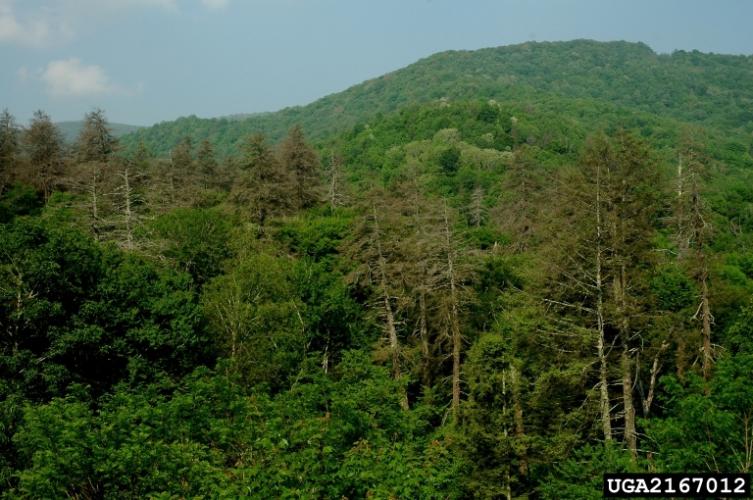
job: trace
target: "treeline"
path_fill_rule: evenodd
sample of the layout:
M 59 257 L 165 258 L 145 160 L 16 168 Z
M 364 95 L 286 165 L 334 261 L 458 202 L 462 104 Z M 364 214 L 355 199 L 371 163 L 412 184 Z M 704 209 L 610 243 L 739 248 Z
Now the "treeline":
M 747 382 L 753 365 L 751 321 L 753 205 L 748 152 L 726 150 L 724 139 L 694 128 L 632 115 L 603 127 L 587 109 L 578 118 L 553 112 L 553 103 L 527 110 L 486 100 L 411 108 L 311 146 L 297 126 L 276 146 L 260 134 L 248 135 L 238 150 L 218 160 L 212 142 L 177 141 L 168 157 L 155 157 L 144 144 L 132 151 L 120 150 L 101 111 L 90 112 L 74 149 L 65 150 L 43 112 L 22 132 L 6 112 L 0 134 L 3 179 L 0 248 L 0 323 L 2 327 L 0 477 L 6 497 L 220 496 L 362 498 L 601 498 L 601 473 L 627 471 L 750 471 L 752 393 Z
M 729 140 L 745 150 L 751 146 L 750 135 L 753 130 L 753 114 L 749 111 L 753 95 L 750 87 L 739 83 L 753 79 L 753 57 L 678 51 L 668 54 L 658 54 L 642 43 L 573 40 L 564 42 L 534 42 L 468 51 L 450 51 L 434 54 L 408 66 L 308 104 L 241 119 L 231 117 L 204 119 L 192 116 L 157 124 L 123 138 L 128 150 L 142 141 L 159 154 L 167 154 L 172 145 L 188 134 L 196 141 L 211 139 L 221 155 L 232 154 L 249 133 L 264 132 L 274 141 L 280 140 L 292 124 L 299 123 L 314 139 L 323 140 L 363 124 L 378 126 L 382 119 L 407 107 L 431 103 L 494 99 L 509 104 L 525 104 L 533 106 L 570 99 L 587 108 L 595 105 L 619 108 L 622 119 L 629 119 L 636 111 L 725 131 Z
M 260 133 L 247 136 L 237 156 L 217 160 L 212 143 L 206 140 L 196 145 L 189 136 L 176 143 L 167 158 L 158 158 L 142 143 L 130 154 L 124 154 L 112 133 L 102 110 L 95 110 L 85 116 L 80 134 L 72 145 L 67 146 L 49 116 L 42 111 L 36 112 L 27 129 L 19 127 L 11 114 L 6 109 L 0 117 L 0 138 L 2 191 L 13 191 L 9 196 L 34 196 L 22 186 L 32 186 L 45 204 L 55 192 L 69 195 L 65 203 L 75 203 L 82 226 L 88 227 L 96 238 L 116 241 L 123 248 L 134 250 L 136 233 L 145 220 L 180 206 L 205 206 L 215 204 L 227 195 L 239 210 L 252 215 L 262 231 L 267 216 L 288 214 L 310 207 L 321 195 L 320 166 L 318 156 L 304 138 L 300 127 L 291 128 L 289 135 L 278 147 L 272 147 Z

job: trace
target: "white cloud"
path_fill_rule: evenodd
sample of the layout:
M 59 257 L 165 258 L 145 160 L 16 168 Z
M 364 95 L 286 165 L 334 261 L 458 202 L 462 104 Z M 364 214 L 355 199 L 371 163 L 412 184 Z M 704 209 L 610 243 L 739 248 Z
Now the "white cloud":
M 39 47 L 47 45 L 53 40 L 63 40 L 69 38 L 72 34 L 68 23 L 64 20 L 59 19 L 55 20 L 49 9 L 41 9 L 34 15 L 29 15 L 24 18 L 19 18 L 14 9 L 14 0 L 0 0 L 0 43 L 10 43 L 24 46 Z
M 38 48 L 62 44 L 73 38 L 80 31 L 98 23 L 102 25 L 122 17 L 124 11 L 139 9 L 159 9 L 163 11 L 179 11 L 181 5 L 196 2 L 196 0 L 58 0 L 41 6 L 15 0 L 0 0 L 0 45 L 5 43 Z M 213 10 L 221 10 L 229 6 L 230 0 L 199 0 L 202 7 Z
M 139 8 L 160 8 L 164 10 L 177 10 L 179 0 L 59 0 L 43 6 L 31 6 L 26 2 L 20 2 L 16 0 L 0 0 L 0 45 L 5 43 L 38 48 L 61 44 L 73 38 L 80 27 L 96 18 L 100 19 L 114 16 L 124 10 Z
M 201 2 L 206 8 L 213 9 L 224 9 L 229 4 L 229 0 L 201 0 Z
M 111 83 L 102 67 L 95 65 L 85 65 L 77 58 L 51 61 L 43 71 L 41 75 L 42 81 L 46 84 L 48 93 L 53 96 L 83 96 L 109 94 L 118 92 L 118 87 Z

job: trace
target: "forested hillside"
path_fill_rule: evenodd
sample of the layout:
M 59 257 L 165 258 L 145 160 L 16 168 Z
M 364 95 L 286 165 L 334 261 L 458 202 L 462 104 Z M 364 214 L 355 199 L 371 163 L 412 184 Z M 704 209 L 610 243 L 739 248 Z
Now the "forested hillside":
M 679 51 L 671 54 L 655 54 L 648 46 L 638 43 L 616 42 L 609 43 L 580 40 L 568 42 L 530 43 L 471 51 L 452 51 L 436 54 L 407 67 L 360 84 L 307 105 L 238 120 L 230 118 L 202 119 L 193 116 L 159 124 L 132 135 L 124 140 L 124 146 L 134 147 L 141 141 L 158 154 L 167 153 L 171 145 L 187 135 L 197 141 L 210 139 L 222 154 L 232 152 L 249 133 L 263 132 L 273 140 L 279 140 L 293 124 L 301 124 L 313 138 L 323 138 L 335 132 L 342 132 L 355 125 L 371 122 L 406 105 L 444 100 L 493 99 L 502 102 L 534 101 L 550 96 L 596 100 L 664 116 L 747 133 L 753 133 L 753 86 L 744 82 L 753 81 L 753 57 L 721 55 Z
M 6 112 L 0 119 L 0 478 L 3 498 L 239 498 L 601 498 L 603 472 L 750 472 L 753 451 L 753 385 L 753 142 L 748 79 L 752 58 L 696 54 L 655 55 L 643 45 L 578 41 L 437 54 L 408 68 L 298 109 L 239 120 L 181 120 L 115 139 L 102 110 L 89 113 L 74 146 L 68 148 L 48 115 L 40 111 L 25 128 Z
M 55 123 L 56 127 L 60 130 L 64 140 L 69 143 L 74 143 L 78 137 L 86 122 L 82 121 L 65 121 Z M 112 135 L 117 138 L 136 131 L 143 127 L 117 123 L 110 123 L 109 125 Z

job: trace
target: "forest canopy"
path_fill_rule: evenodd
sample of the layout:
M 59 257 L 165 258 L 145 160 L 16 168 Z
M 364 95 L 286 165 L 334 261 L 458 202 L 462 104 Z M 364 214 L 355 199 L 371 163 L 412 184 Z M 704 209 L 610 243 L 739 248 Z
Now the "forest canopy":
M 751 57 L 681 52 L 659 56 L 642 44 L 575 41 L 442 53 L 301 108 L 241 119 L 184 118 L 117 137 L 102 109 L 87 113 L 75 141 L 70 144 L 43 110 L 23 126 L 7 111 L 0 116 L 0 491 L 3 498 L 240 498 L 601 498 L 603 472 L 750 472 L 753 449 L 751 372 L 753 368 L 753 134 Z

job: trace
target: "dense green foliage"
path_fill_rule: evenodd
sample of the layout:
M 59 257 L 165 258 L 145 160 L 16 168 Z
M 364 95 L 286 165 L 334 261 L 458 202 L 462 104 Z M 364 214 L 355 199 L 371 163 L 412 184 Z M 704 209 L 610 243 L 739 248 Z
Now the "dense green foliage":
M 663 116 L 749 133 L 753 131 L 753 87 L 742 83 L 753 80 L 753 57 L 721 55 L 679 51 L 668 55 L 655 53 L 644 44 L 621 42 L 606 43 L 582 40 L 567 42 L 529 43 L 471 51 L 449 51 L 433 55 L 412 65 L 323 98 L 305 106 L 287 108 L 282 111 L 240 118 L 201 119 L 193 116 L 159 124 L 123 138 L 127 145 L 134 146 L 141 140 L 157 152 L 163 153 L 184 136 L 211 140 L 223 154 L 231 152 L 244 137 L 253 132 L 262 132 L 276 140 L 282 137 L 292 124 L 299 123 L 314 137 L 324 137 L 362 123 L 377 124 L 382 117 L 407 105 L 444 100 L 495 99 L 501 102 L 536 102 L 546 97 L 588 99 Z
M 185 120 L 158 126 L 122 140 L 131 148 L 121 148 L 99 111 L 90 113 L 73 149 L 65 149 L 42 112 L 27 131 L 4 127 L 0 219 L 0 485 L 2 498 L 572 498 L 600 498 L 603 471 L 747 471 L 751 469 L 753 398 L 749 380 L 753 364 L 753 157 L 750 117 L 744 114 L 750 88 L 739 85 L 751 58 L 681 53 L 658 57 L 643 45 L 577 42 L 446 53 L 301 109 L 222 121 Z M 300 121 L 279 144 L 253 133 L 261 122 L 274 140 L 291 121 Z

